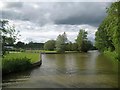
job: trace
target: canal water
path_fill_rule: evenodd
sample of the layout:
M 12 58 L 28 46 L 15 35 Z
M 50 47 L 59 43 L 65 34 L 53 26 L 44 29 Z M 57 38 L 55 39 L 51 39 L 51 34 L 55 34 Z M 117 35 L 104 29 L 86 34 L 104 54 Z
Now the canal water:
M 9 75 L 3 78 L 3 83 L 2 85 L 5 89 L 5 87 L 10 88 L 10 87 L 15 88 L 114 88 L 118 87 L 118 76 L 117 67 L 113 62 L 102 55 L 97 51 L 90 51 L 87 53 L 78 53 L 60 54 L 43 54 L 42 57 L 42 64 L 40 67 L 32 69 L 32 70 L 20 73 L 14 74 Z

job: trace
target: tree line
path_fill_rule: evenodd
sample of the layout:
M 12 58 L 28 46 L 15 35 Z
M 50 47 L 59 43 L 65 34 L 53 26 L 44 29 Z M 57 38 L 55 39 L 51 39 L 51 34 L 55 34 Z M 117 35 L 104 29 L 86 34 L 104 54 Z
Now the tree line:
M 87 32 L 85 30 L 81 29 L 79 32 L 79 33 L 76 40 L 74 41 L 77 41 L 73 43 L 69 41 L 65 32 L 63 34 L 59 34 L 56 39 L 57 40 L 49 40 L 44 43 L 38 43 L 32 42 L 32 41 L 27 44 L 24 44 L 26 43 L 20 41 L 15 44 L 14 45 L 15 48 L 28 49 L 37 50 L 35 49 L 40 50 L 38 49 L 44 50 L 42 49 L 52 51 L 56 50 L 58 53 L 64 53 L 66 51 L 74 51 L 87 52 L 89 50 L 96 49 L 93 45 L 93 43 L 92 42 L 88 40 L 87 36 Z
M 9 21 L 7 20 L 0 20 L 1 25 L 0 30 L 2 31 L 1 33 L 2 37 L 1 42 L 2 40 L 1 44 L 2 42 L 2 52 L 4 55 L 5 51 L 9 50 L 9 49 L 5 47 L 10 46 L 12 46 L 17 49 L 40 49 L 51 50 L 55 50 L 60 53 L 64 53 L 66 51 L 75 51 L 86 52 L 91 49 L 95 49 L 95 48 L 92 43 L 92 42 L 88 40 L 87 35 L 88 35 L 87 31 L 86 31 L 82 29 L 81 28 L 78 34 L 77 39 L 76 38 L 75 43 L 69 42 L 69 41 L 65 32 L 64 33 L 57 36 L 56 40 L 48 40 L 47 42 L 43 43 L 36 43 L 30 42 L 27 44 L 23 43 L 25 42 L 20 41 L 15 44 L 15 42 L 17 38 L 18 34 L 19 36 L 19 30 L 17 33 L 14 26 L 10 26 L 9 23 Z
M 87 52 L 88 50 L 95 49 L 95 47 L 94 47 L 92 42 L 88 40 L 87 35 L 88 34 L 87 31 L 86 31 L 82 29 L 80 29 L 79 33 L 76 40 L 75 39 L 75 43 L 69 42 L 69 41 L 65 32 L 62 34 L 58 35 L 56 40 L 47 40 L 49 41 L 45 42 L 44 47 L 45 50 L 55 50 L 60 53 L 64 53 L 66 51 L 76 51 L 83 52 Z
M 30 41 L 29 43 L 25 43 L 20 41 L 15 44 L 14 45 L 15 48 L 30 49 L 36 50 L 43 49 L 44 45 L 44 43 L 39 43 Z

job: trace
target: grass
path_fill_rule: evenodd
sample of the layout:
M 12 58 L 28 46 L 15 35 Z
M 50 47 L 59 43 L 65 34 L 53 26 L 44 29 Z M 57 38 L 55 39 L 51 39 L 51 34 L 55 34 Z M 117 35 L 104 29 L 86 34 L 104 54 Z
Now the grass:
M 40 53 L 36 53 L 24 52 L 11 52 L 8 54 L 4 55 L 4 58 L 2 60 L 2 68 L 3 74 L 6 73 L 12 72 L 16 72 L 23 71 L 29 69 L 32 65 L 34 63 L 40 60 L 41 56 L 40 58 Z
M 26 52 L 22 52 L 16 53 L 12 52 L 10 53 L 5 55 L 4 58 L 5 59 L 12 59 L 21 58 L 25 58 L 25 57 L 31 60 L 29 61 L 32 63 L 34 63 L 40 60 L 40 54 L 38 53 L 34 53 Z
M 30 61 L 30 59 L 29 59 L 25 57 L 26 58 L 19 58 L 9 59 L 5 59 L 5 57 L 2 61 L 2 70 L 3 74 L 7 73 L 16 72 L 23 71 L 29 69 L 32 65 Z
M 51 53 L 49 52 L 54 53 L 57 51 L 55 51 L 43 50 L 26 50 L 26 52 L 37 53 L 41 53 L 39 52 L 46 53 Z
M 42 52 L 43 53 L 57 53 L 57 51 L 53 50 L 55 51 L 43 50 L 26 50 L 26 52 L 38 53 Z M 74 53 L 79 51 L 65 51 L 65 53 Z

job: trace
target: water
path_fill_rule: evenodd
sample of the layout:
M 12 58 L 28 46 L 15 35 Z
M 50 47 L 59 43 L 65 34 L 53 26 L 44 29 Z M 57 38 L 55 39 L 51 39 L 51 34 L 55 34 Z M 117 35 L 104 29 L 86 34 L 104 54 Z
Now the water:
M 42 63 L 41 67 L 35 68 L 32 70 L 25 72 L 14 74 L 8 76 L 3 78 L 3 87 L 22 88 L 114 88 L 118 87 L 118 75 L 116 66 L 114 65 L 112 61 L 107 59 L 97 51 L 90 51 L 87 53 L 80 53 L 62 54 L 43 54 L 42 57 Z

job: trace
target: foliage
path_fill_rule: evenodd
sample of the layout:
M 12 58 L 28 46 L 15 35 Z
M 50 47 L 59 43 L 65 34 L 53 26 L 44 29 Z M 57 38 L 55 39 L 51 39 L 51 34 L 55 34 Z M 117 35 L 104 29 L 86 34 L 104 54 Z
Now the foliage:
M 114 50 L 113 52 L 109 51 L 104 51 L 104 54 L 109 57 L 113 60 L 117 60 L 118 56 L 118 55 Z
M 17 38 L 19 33 L 19 31 L 16 32 L 15 27 L 14 26 L 10 26 L 9 23 L 9 21 L 7 20 L 0 20 L 1 27 L 0 28 L 0 32 L 2 36 L 2 50 L 3 50 L 2 54 L 4 55 L 6 50 L 5 45 L 13 45 Z
M 55 41 L 53 40 L 47 40 L 49 41 L 45 42 L 44 47 L 45 50 L 50 50 L 51 51 L 55 49 Z
M 95 45 L 100 51 L 105 52 L 103 51 L 108 51 L 108 50 L 112 52 L 114 51 L 118 54 L 118 58 L 120 61 L 120 28 L 119 30 L 120 22 L 119 23 L 120 14 L 118 8 L 119 5 L 120 7 L 120 2 L 114 2 L 116 3 L 112 3 L 111 5 L 107 10 L 107 15 L 106 17 L 100 25 L 97 32 L 96 31 L 96 36 L 95 41 L 96 39 Z
M 26 58 L 20 58 L 8 59 L 4 59 L 3 57 L 2 64 L 2 68 L 3 74 L 6 73 L 12 72 L 16 72 L 23 71 L 30 68 L 31 66 L 31 64 L 30 59 L 29 59 L 25 57 Z
M 44 43 L 40 43 L 30 42 L 27 44 L 25 44 L 25 48 L 28 49 L 26 48 L 31 49 L 43 49 L 44 45 Z
M 25 44 L 26 43 L 20 41 L 16 43 L 16 48 L 24 48 Z
M 72 45 L 71 50 L 74 51 L 78 51 L 78 47 L 77 43 L 72 43 Z
M 56 42 L 55 47 L 56 45 L 56 51 L 60 53 L 64 53 L 65 51 L 65 45 L 67 41 L 67 37 L 65 31 L 63 34 L 58 36 Z
M 44 45 L 44 43 L 40 43 L 30 42 L 28 44 L 20 41 L 16 43 L 15 46 L 18 50 L 19 48 L 26 49 L 33 49 L 35 50 L 38 49 L 36 50 L 43 49 Z
M 68 42 L 70 43 L 66 43 L 66 45 L 65 50 L 68 51 L 78 51 L 78 47 L 77 43 Z
M 91 41 L 88 41 L 87 36 L 88 33 L 84 30 L 82 29 L 81 28 L 77 37 L 76 42 L 78 46 L 78 50 L 82 52 L 87 52 L 89 50 L 90 46 L 91 45 L 93 45 L 89 42 Z
M 10 53 L 5 55 L 4 58 L 5 59 L 12 59 L 21 58 L 25 58 L 25 57 L 29 59 L 30 59 L 31 64 L 32 63 L 36 63 L 35 62 L 39 61 L 40 57 L 40 54 L 38 53 L 34 53 L 34 51 L 31 52 L 33 53 L 29 52 L 10 52 Z
M 72 51 L 72 42 L 68 42 L 70 43 L 66 43 L 65 47 L 65 51 Z

